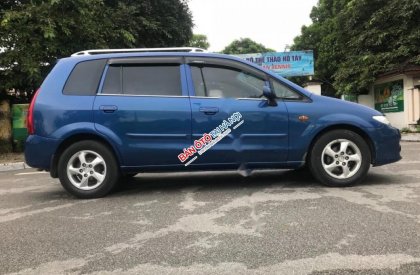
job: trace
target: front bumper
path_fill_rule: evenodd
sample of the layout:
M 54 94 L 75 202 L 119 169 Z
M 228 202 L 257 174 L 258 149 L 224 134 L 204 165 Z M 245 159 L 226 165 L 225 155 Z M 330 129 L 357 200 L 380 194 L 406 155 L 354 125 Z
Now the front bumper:
M 57 148 L 60 143 L 60 139 L 55 139 L 47 138 L 35 135 L 29 135 L 26 140 L 25 147 L 25 160 L 28 165 L 32 167 L 37 168 L 48 171 L 50 170 L 51 160 Z
M 401 150 L 400 142 L 401 138 L 401 135 L 398 129 L 387 125 L 375 129 L 371 129 L 370 134 L 371 135 L 374 147 L 373 166 L 378 166 L 387 164 L 392 163 L 398 161 L 402 158 L 400 154 Z

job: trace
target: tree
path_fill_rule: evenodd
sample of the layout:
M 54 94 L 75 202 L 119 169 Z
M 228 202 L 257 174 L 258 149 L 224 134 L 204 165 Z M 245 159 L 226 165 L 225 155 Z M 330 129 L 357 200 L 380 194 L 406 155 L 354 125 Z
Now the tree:
M 195 47 L 204 49 L 208 49 L 210 46 L 210 45 L 207 39 L 207 36 L 202 34 L 193 34 L 193 35 L 190 42 L 189 41 L 189 46 L 191 47 Z
M 12 88 L 32 93 L 40 84 L 57 59 L 68 56 L 72 53 L 85 49 L 98 48 L 160 47 L 167 46 L 183 46 L 191 40 L 193 23 L 186 0 L 146 0 L 142 1 L 120 0 L 57 0 L 43 1 L 39 0 L 25 1 L 6 0 L 0 4 L 0 49 L 5 49 L 0 55 L 0 93 Z
M 334 73 L 338 70 L 338 65 L 341 59 L 341 45 L 339 45 L 337 36 L 340 31 L 337 21 L 337 16 L 344 8 L 348 1 L 346 0 L 320 0 L 318 6 L 313 7 L 310 16 L 313 23 L 309 26 L 303 26 L 301 30 L 301 35 L 295 38 L 291 50 L 313 50 L 315 62 L 315 79 L 319 79 L 323 82 L 322 86 L 323 94 L 326 95 L 333 96 L 338 92 L 333 84 L 334 80 Z M 307 80 L 306 76 L 292 79 L 302 85 Z
M 396 69 L 400 66 L 407 64 L 420 64 L 420 50 L 418 46 L 420 42 L 419 20 L 420 16 L 420 1 L 404 0 L 320 0 L 318 6 L 314 7 L 311 13 L 312 24 L 307 27 L 303 26 L 301 35 L 295 38 L 292 49 L 296 50 L 313 49 L 315 53 L 316 65 L 316 77 L 324 81 L 324 87 L 329 93 L 346 94 L 359 94 L 367 91 L 378 75 Z
M 334 75 L 336 88 L 342 93 L 361 93 L 366 92 L 377 76 L 388 71 L 395 70 L 408 64 L 420 65 L 420 1 L 406 0 L 360 0 L 349 3 L 338 18 L 338 24 L 344 28 L 345 32 L 338 33 L 338 41 L 342 46 L 343 59 L 337 71 Z
M 12 135 L 12 130 L 10 116 L 11 113 L 9 101 L 0 99 L 0 152 L 1 154 L 6 153 L 10 153 L 12 150 L 12 141 L 11 143 Z
M 268 48 L 261 44 L 254 41 L 249 38 L 240 38 L 239 40 L 235 40 L 223 49 L 222 53 L 227 54 L 241 54 L 256 53 L 275 52 L 275 50 Z

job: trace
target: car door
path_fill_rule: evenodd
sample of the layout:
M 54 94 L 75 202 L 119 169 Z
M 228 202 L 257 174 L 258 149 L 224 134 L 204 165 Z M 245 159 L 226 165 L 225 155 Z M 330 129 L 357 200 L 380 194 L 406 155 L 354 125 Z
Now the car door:
M 182 58 L 176 57 L 139 57 L 137 58 L 115 58 L 109 60 L 102 82 L 100 92 L 96 97 L 94 105 L 94 114 L 95 126 L 97 130 L 111 139 L 117 144 L 122 156 L 124 166 L 133 167 L 145 166 L 158 167 L 180 165 L 177 156 L 182 149 L 191 143 L 191 110 L 186 86 L 184 65 L 182 65 Z
M 229 118 L 235 114 L 240 114 L 241 123 L 238 127 L 234 128 L 238 122 L 228 128 L 232 129 L 229 134 L 195 160 L 192 164 L 198 165 L 203 164 L 228 164 L 266 167 L 270 165 L 287 161 L 288 145 L 288 116 L 285 104 L 280 99 L 275 106 L 271 106 L 262 95 L 264 85 L 269 85 L 267 76 L 262 72 L 240 62 L 213 58 L 187 58 L 190 79 L 191 93 L 192 123 L 192 139 L 200 138 L 205 133 L 210 133 L 225 121 L 229 123 Z

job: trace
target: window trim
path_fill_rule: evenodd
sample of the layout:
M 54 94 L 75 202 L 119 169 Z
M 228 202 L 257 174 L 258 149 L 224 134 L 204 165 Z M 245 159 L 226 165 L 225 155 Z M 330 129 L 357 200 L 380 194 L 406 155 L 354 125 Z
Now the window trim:
M 187 56 L 184 62 L 190 66 L 199 66 L 197 67 L 203 66 L 203 67 L 207 65 L 219 67 L 233 68 L 240 71 L 247 72 L 256 76 L 266 81 L 268 80 L 268 75 L 264 72 L 245 64 L 238 61 L 228 59 L 209 57 L 193 57 Z
M 125 94 L 104 94 L 100 93 L 96 95 L 99 96 L 116 96 L 133 97 L 161 97 L 178 98 L 187 98 L 190 96 L 181 95 L 181 96 L 163 95 L 143 95 Z
M 164 56 L 162 57 L 134 57 L 116 58 L 112 58 L 108 60 L 107 64 L 110 65 L 115 65 L 134 64 L 164 64 L 181 65 L 185 62 L 183 62 L 183 57 L 173 56 Z

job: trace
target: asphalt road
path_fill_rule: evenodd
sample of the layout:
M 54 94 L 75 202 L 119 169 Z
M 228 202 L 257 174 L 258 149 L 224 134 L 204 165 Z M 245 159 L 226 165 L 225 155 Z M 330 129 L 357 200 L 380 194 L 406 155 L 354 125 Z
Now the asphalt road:
M 29 170 L 0 173 L 0 274 L 81 274 L 250 274 L 420 274 L 420 143 L 403 143 L 403 160 L 395 164 L 371 169 L 367 179 L 362 185 L 349 188 L 326 188 L 318 184 L 306 173 L 290 171 L 260 171 L 244 177 L 234 172 L 159 174 L 143 174 L 128 183 L 124 189 L 105 198 L 94 200 L 77 200 L 66 193 L 56 179 L 51 179 L 48 174 Z

